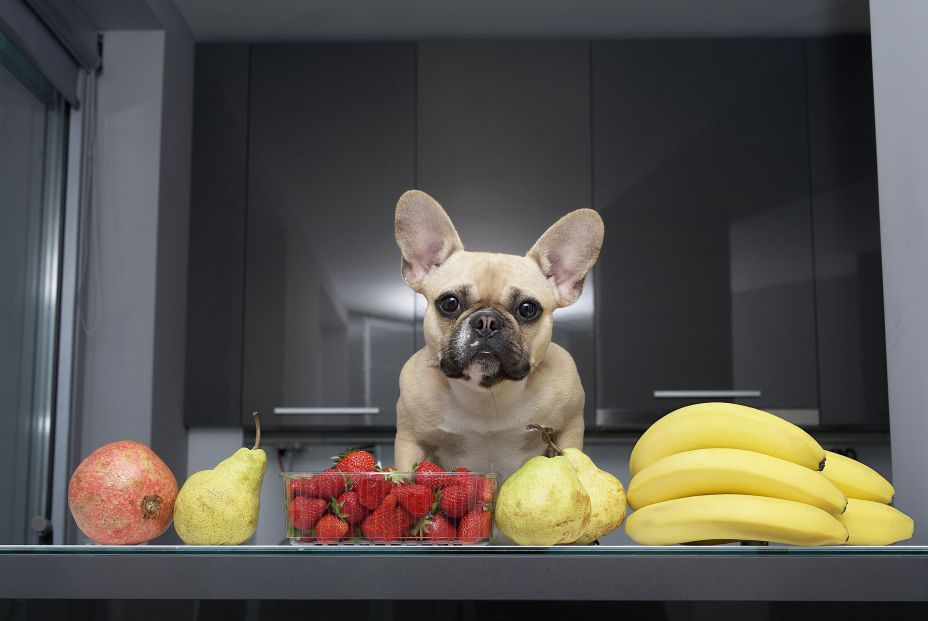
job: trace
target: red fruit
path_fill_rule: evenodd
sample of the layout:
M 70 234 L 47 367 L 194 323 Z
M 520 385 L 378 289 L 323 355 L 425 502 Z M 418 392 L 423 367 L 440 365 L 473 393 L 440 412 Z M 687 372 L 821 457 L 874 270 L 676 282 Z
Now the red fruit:
M 310 531 L 316 523 L 326 511 L 328 504 L 325 500 L 306 496 L 296 496 L 292 500 L 288 509 L 288 516 L 291 524 L 296 528 L 302 531 Z
M 176 479 L 166 464 L 146 445 L 133 441 L 118 441 L 103 446 L 92 452 L 77 468 L 69 481 L 68 502 L 71 513 L 80 530 L 92 540 L 102 544 L 136 544 L 149 541 L 162 534 L 171 524 L 178 488 Z
M 359 450 L 353 449 L 333 457 L 336 469 L 342 472 L 368 472 L 377 470 L 377 463 L 373 456 L 368 451 Z
M 301 495 L 319 498 L 327 500 L 334 497 L 338 497 L 345 489 L 345 479 L 343 474 L 332 467 L 308 479 L 298 479 L 293 481 L 291 485 L 291 490 L 293 495 Z
M 492 513 L 481 506 L 467 513 L 459 520 L 458 525 L 457 537 L 461 542 L 470 544 L 487 539 L 492 535 Z
M 318 543 L 335 543 L 344 537 L 347 533 L 349 528 L 347 523 L 337 516 L 330 514 L 326 514 L 315 524 L 315 538 Z
M 478 504 L 484 504 L 493 502 L 496 485 L 495 480 L 491 478 L 481 478 L 477 480 L 477 491 L 476 495 L 478 500 Z
M 395 494 L 389 492 L 384 498 L 381 503 L 377 508 L 378 510 L 387 511 L 392 511 L 396 507 L 398 502 Z
M 446 486 L 442 489 L 439 504 L 440 509 L 449 517 L 457 518 L 466 514 L 478 502 L 476 485 L 474 480 L 470 480 Z
M 425 539 L 434 542 L 452 542 L 456 536 L 456 531 L 452 522 L 440 514 L 435 514 L 423 518 L 418 521 L 413 532 L 420 539 Z
M 395 484 L 402 480 L 401 476 L 391 474 L 387 471 L 383 473 L 373 473 L 358 477 L 355 483 L 355 491 L 357 491 L 360 504 L 369 509 L 377 509 L 383 500 L 390 492 Z
M 337 501 L 333 499 L 332 503 L 334 503 L 333 511 L 341 517 L 350 525 L 359 524 L 368 513 L 368 510 L 360 504 L 357 492 L 350 491 L 342 494 L 338 497 Z
M 363 533 L 361 529 L 361 524 L 359 523 L 357 524 L 349 524 L 349 528 L 347 533 L 346 538 L 351 539 L 361 539 L 364 537 Z
M 425 460 L 423 460 L 414 465 L 413 470 L 415 474 L 414 479 L 416 483 L 435 489 L 442 487 L 448 483 L 448 479 L 453 477 L 445 476 L 445 471 L 435 464 Z
M 398 485 L 394 488 L 394 492 L 400 505 L 402 505 L 410 514 L 416 518 L 422 517 L 431 511 L 435 496 L 431 488 L 421 484 L 413 484 L 411 485 Z
M 411 527 L 415 525 L 417 519 L 411 515 L 401 507 L 398 506 L 394 511 L 393 518 L 393 527 L 396 538 L 406 538 Z
M 382 509 L 378 507 L 366 518 L 361 522 L 361 530 L 365 538 L 371 542 L 382 543 L 389 542 L 394 539 L 392 526 L 393 514 L 396 508 L 395 503 L 395 498 L 390 495 L 393 499 L 393 503 L 386 503 L 387 505 L 392 504 L 392 506 L 386 506 Z

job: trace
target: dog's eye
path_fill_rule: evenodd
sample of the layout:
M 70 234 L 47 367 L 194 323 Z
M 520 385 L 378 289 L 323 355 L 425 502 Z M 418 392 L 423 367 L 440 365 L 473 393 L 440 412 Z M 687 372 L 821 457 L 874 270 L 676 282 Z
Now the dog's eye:
M 518 314 L 524 319 L 534 319 L 539 313 L 539 308 L 536 303 L 529 301 L 523 301 L 518 308 Z
M 439 310 L 446 314 L 450 315 L 455 313 L 459 310 L 460 306 L 459 300 L 454 295 L 448 295 L 441 298 L 437 303 Z

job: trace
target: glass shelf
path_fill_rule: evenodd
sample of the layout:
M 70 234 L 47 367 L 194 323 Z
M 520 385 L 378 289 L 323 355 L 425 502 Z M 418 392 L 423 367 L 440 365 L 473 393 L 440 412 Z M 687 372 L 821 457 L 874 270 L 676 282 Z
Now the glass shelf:
M 928 546 L 827 546 L 819 547 L 722 545 L 718 546 L 569 546 L 529 547 L 484 545 L 480 546 L 390 545 L 360 545 L 296 546 L 286 545 L 264 546 L 220 546 L 144 545 L 133 546 L 77 545 L 35 546 L 0 545 L 0 555 L 167 555 L 190 556 L 198 555 L 261 556 L 367 556 L 410 555 L 417 556 L 456 555 L 464 556 L 483 555 L 521 556 L 530 555 L 600 556 L 730 556 L 734 557 L 755 556 L 923 556 L 928 555 Z

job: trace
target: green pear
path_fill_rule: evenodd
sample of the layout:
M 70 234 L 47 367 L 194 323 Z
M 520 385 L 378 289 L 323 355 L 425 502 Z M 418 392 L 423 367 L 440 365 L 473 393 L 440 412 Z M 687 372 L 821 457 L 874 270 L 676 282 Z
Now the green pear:
M 581 483 L 590 497 L 591 509 L 591 516 L 589 524 L 574 543 L 586 545 L 615 530 L 624 520 L 626 513 L 626 497 L 623 485 L 615 476 L 598 468 L 590 458 L 580 450 L 575 448 L 565 448 L 562 453 L 575 470 Z
M 546 546 L 574 542 L 586 531 L 590 521 L 591 507 L 590 498 L 568 458 L 563 456 L 538 456 L 530 459 L 505 481 L 498 492 L 495 513 L 496 526 L 507 536 L 520 545 Z M 554 446 L 550 438 L 550 429 L 530 425 L 529 429 L 541 430 L 549 445 Z
M 256 530 L 260 504 L 260 492 L 266 468 L 266 452 L 259 448 L 260 438 L 260 426 L 257 413 L 253 413 L 256 426 L 256 439 L 253 448 L 239 448 L 233 455 L 217 464 L 213 469 L 196 472 L 187 479 L 177 496 L 174 511 L 174 527 L 181 539 L 190 545 L 238 545 L 249 539 Z

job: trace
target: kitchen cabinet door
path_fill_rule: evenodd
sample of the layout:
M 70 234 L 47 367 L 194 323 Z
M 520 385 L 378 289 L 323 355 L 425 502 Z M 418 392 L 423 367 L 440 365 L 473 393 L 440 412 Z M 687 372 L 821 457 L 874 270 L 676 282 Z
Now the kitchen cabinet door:
M 250 409 L 279 413 L 267 419 L 271 427 L 394 427 L 400 367 L 413 352 L 413 295 L 400 276 L 400 255 L 394 241 L 394 205 L 401 194 L 415 185 L 415 46 L 411 44 L 331 44 L 253 45 L 252 50 L 245 303 L 243 415 L 247 425 Z
M 237 426 L 241 425 L 242 335 L 244 283 L 249 75 L 249 46 L 245 44 L 198 44 L 196 51 L 194 120 L 187 309 L 187 341 L 184 421 L 187 426 Z
M 801 40 L 701 40 L 697 41 L 629 41 L 594 43 L 592 56 L 593 128 L 593 202 L 605 220 L 607 240 L 597 267 L 597 389 L 600 423 L 611 425 L 640 424 L 681 405 L 695 401 L 732 400 L 779 411 L 803 423 L 817 423 L 815 328 L 809 174 L 803 47 Z
M 432 195 L 446 208 L 468 250 L 524 254 L 550 225 L 571 210 L 590 206 L 590 154 L 589 43 L 573 41 L 432 41 L 419 44 L 418 75 L 417 186 Z M 594 372 L 592 314 L 594 295 L 591 276 L 580 299 L 575 305 L 555 312 L 554 339 L 574 355 L 586 392 L 588 415 L 594 412 Z M 417 306 L 417 323 L 421 323 L 426 303 L 420 296 Z M 421 330 L 416 339 L 419 347 L 423 345 Z M 607 229 L 606 243 L 612 243 Z
M 817 321 L 821 417 L 823 425 L 888 428 L 888 406 L 877 175 L 870 42 L 868 36 L 809 39 L 806 44 L 808 69 L 812 206 L 814 221 Z

